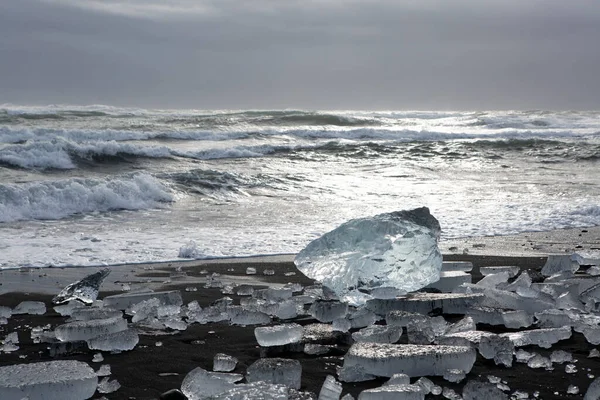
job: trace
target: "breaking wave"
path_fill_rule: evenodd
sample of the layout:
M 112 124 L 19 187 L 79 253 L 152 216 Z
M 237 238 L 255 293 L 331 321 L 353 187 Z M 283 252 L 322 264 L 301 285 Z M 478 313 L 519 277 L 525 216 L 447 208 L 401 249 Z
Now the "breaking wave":
M 89 179 L 75 178 L 63 180 L 18 184 L 0 184 L 0 222 L 8 222 L 22 220 L 53 220 L 60 219 L 76 214 L 111 211 L 116 210 L 136 210 L 161 207 L 166 203 L 173 201 L 173 197 L 169 189 L 155 178 L 146 174 L 138 174 L 130 176 L 125 176 L 108 179 Z

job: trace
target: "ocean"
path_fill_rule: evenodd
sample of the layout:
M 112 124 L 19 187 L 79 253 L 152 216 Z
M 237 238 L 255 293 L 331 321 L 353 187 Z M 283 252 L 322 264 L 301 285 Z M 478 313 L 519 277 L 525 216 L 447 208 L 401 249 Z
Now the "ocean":
M 600 112 L 550 111 L 498 111 L 476 112 L 423 111 L 153 110 L 97 106 L 57 106 L 35 107 L 0 105 L 0 269 L 26 267 L 91 266 L 175 260 L 181 257 L 204 258 L 296 253 L 312 240 L 349 219 L 427 205 L 442 227 L 442 240 L 463 237 L 493 235 L 600 225 Z

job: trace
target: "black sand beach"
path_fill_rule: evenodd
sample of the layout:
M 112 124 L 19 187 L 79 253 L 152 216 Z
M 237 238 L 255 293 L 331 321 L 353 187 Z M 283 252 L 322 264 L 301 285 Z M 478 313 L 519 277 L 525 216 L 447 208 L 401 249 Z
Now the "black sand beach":
M 121 387 L 117 392 L 104 395 L 107 399 L 156 399 L 165 391 L 179 387 L 186 374 L 198 366 L 211 370 L 215 353 L 224 353 L 237 357 L 239 362 L 234 372 L 245 373 L 247 367 L 262 356 L 254 335 L 254 327 L 232 326 L 224 323 L 192 324 L 183 332 L 170 331 L 158 336 L 141 335 L 139 343 L 134 350 L 117 354 L 103 353 L 104 362 L 94 364 L 91 359 L 96 350 L 52 358 L 47 350 L 48 344 L 34 344 L 30 337 L 31 328 L 50 324 L 53 328 L 66 320 L 52 310 L 51 298 L 64 286 L 96 270 L 96 268 L 46 268 L 31 270 L 9 270 L 0 272 L 0 305 L 14 307 L 23 300 L 44 301 L 49 309 L 45 315 L 13 315 L 6 325 L 0 325 L 0 338 L 12 332 L 18 332 L 20 350 L 0 355 L 0 366 L 57 359 L 82 360 L 96 368 L 103 364 L 110 364 L 112 372 L 111 378 L 119 380 Z M 206 289 L 203 284 L 206 273 L 220 273 L 223 282 L 244 283 L 260 287 L 274 287 L 290 282 L 308 285 L 313 282 L 297 271 L 293 263 L 293 255 L 241 259 L 116 266 L 105 281 L 98 299 L 110 294 L 122 293 L 122 284 L 126 283 L 134 290 L 144 287 L 160 290 L 180 289 L 185 304 L 195 299 L 203 307 L 224 296 L 219 289 Z M 440 244 L 446 261 L 471 261 L 474 265 L 473 275 L 474 281 L 480 278 L 478 268 L 484 266 L 514 265 L 524 269 L 540 270 L 546 259 L 545 254 L 569 254 L 574 251 L 597 251 L 600 247 L 600 228 L 587 228 L 499 237 L 456 240 Z M 561 341 L 548 350 L 533 346 L 523 347 L 524 350 L 547 356 L 554 350 L 563 350 L 572 353 L 576 361 L 577 373 L 565 373 L 565 365 L 556 365 L 553 371 L 528 368 L 526 364 L 514 363 L 512 368 L 500 367 L 478 355 L 475 365 L 462 384 L 452 384 L 440 378 L 430 378 L 439 385 L 455 389 L 459 393 L 466 380 L 478 379 L 485 380 L 488 375 L 500 377 L 512 389 L 530 393 L 539 392 L 539 399 L 581 398 L 592 380 L 588 375 L 600 376 L 600 363 L 597 358 L 587 358 L 592 348 L 581 334 L 574 332 L 571 339 Z M 318 393 L 326 376 L 330 374 L 336 376 L 335 367 L 342 364 L 343 356 L 350 345 L 342 341 L 337 343 L 337 349 L 327 356 L 311 356 L 303 353 L 289 352 L 279 356 L 300 360 L 302 366 L 302 390 Z M 386 378 L 357 384 L 344 383 L 344 393 L 350 393 L 356 397 L 363 389 L 380 386 Z M 511 330 L 478 324 L 477 329 L 497 333 Z M 293 320 L 302 325 L 317 322 L 308 316 Z M 578 385 L 581 394 L 566 394 L 568 385 Z M 187 275 L 179 278 L 171 276 L 179 266 Z M 247 267 L 255 267 L 259 274 L 250 276 L 245 273 Z M 276 273 L 270 276 L 262 275 L 263 269 L 273 269 Z M 196 287 L 198 291 L 185 291 L 190 287 Z M 239 296 L 229 295 L 237 303 Z M 407 343 L 405 334 L 400 343 Z M 103 397 L 98 392 L 94 398 Z M 442 398 L 430 395 L 426 398 Z

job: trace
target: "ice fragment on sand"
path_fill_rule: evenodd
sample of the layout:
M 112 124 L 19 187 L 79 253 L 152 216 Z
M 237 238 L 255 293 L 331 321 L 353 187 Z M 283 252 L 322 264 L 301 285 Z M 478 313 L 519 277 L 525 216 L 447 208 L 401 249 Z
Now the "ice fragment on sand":
M 450 382 L 456 383 L 462 381 L 466 376 L 465 372 L 459 369 L 450 369 L 446 370 L 443 376 L 444 379 Z
M 217 353 L 213 359 L 213 370 L 219 372 L 230 372 L 234 370 L 237 364 L 238 359 L 232 356 L 222 353 Z
M 425 377 L 420 377 L 415 383 L 415 385 L 419 386 L 424 394 L 426 395 L 428 394 L 439 395 L 442 393 L 442 389 L 440 386 L 436 385 L 429 379 Z
M 110 351 L 128 351 L 133 349 L 139 341 L 138 335 L 134 330 L 128 329 L 126 330 L 104 334 L 87 340 L 88 347 L 93 350 Z
M 405 311 L 413 313 L 428 314 L 433 311 L 438 309 L 447 314 L 466 314 L 470 308 L 479 304 L 484 297 L 483 294 L 449 293 L 416 293 L 410 294 L 405 298 L 389 299 L 374 299 L 370 300 L 366 303 L 365 307 L 378 315 L 385 315 L 392 311 Z
M 101 353 L 98 353 L 94 354 L 93 359 L 92 357 L 92 362 L 102 362 L 104 359 Z
M 475 323 L 482 323 L 490 325 L 502 325 L 508 328 L 517 329 L 531 326 L 534 322 L 533 315 L 523 310 L 507 310 L 485 307 L 473 307 L 469 312 L 469 314 Z
M 402 327 L 375 325 L 369 327 L 364 328 L 352 334 L 352 338 L 357 342 L 364 342 L 387 343 L 396 343 L 400 338 L 402 334 Z
M 472 331 L 476 330 L 476 326 L 474 320 L 469 316 L 468 316 L 455 323 L 451 325 L 445 330 L 444 335 L 454 334 L 460 332 Z
M 348 304 L 336 301 L 316 301 L 310 306 L 309 312 L 314 318 L 321 322 L 331 322 L 336 319 L 345 317 L 348 310 Z
M 243 376 L 239 374 L 224 373 L 207 371 L 199 367 L 197 367 L 186 375 L 181 385 L 181 391 L 186 395 L 189 400 L 199 400 L 204 398 L 218 395 L 235 387 L 235 383 L 242 380 Z
M 92 397 L 97 388 L 97 377 L 93 369 L 85 363 L 77 361 L 51 361 L 0 367 L 0 399 L 5 400 L 21 400 L 25 398 L 32 400 L 49 400 L 86 399 Z
M 550 276 L 563 273 L 565 272 L 570 273 L 574 273 L 579 269 L 579 265 L 575 257 L 568 255 L 549 255 L 547 260 L 544 266 L 541 271 L 542 275 L 549 277 Z
M 589 353 L 588 358 L 596 358 L 600 357 L 600 351 L 597 349 L 592 349 Z
M 106 364 L 103 364 L 96 373 L 97 376 L 99 377 L 110 376 L 111 374 L 111 369 L 110 365 Z
M 567 389 L 567 394 L 572 394 L 574 395 L 579 394 L 579 387 L 574 385 L 569 385 Z
M 247 267 L 246 270 L 246 274 L 249 275 L 253 275 L 257 273 L 256 268 L 252 267 Z
M 376 378 L 376 376 L 372 374 L 367 373 L 363 367 L 359 364 L 355 364 L 350 366 L 338 367 L 338 377 L 340 381 L 347 382 L 362 382 L 372 380 Z
M 323 384 L 319 393 L 318 400 L 339 400 L 341 394 L 343 389 L 341 383 L 337 382 L 337 380 L 332 375 L 327 375 L 327 376 Z
M 499 389 L 498 389 L 494 383 L 480 382 L 474 380 L 470 380 L 464 386 L 462 395 L 464 400 L 508 400 L 508 396 Z
M 100 286 L 105 278 L 110 273 L 110 269 L 106 268 L 99 271 L 93 274 L 91 274 L 78 281 L 72 283 L 67 286 L 57 295 L 51 300 L 55 304 L 59 304 L 68 302 L 72 300 L 78 300 L 86 304 L 92 304 L 97 298 Z
M 295 323 L 291 323 L 289 324 L 285 324 L 268 327 L 259 327 L 254 329 L 255 336 L 259 345 L 267 347 L 272 346 L 278 346 L 298 342 L 302 337 L 303 327 Z
M 563 327 L 559 328 L 537 329 L 533 330 L 509 333 L 504 333 L 500 335 L 509 339 L 514 343 L 515 347 L 519 347 L 531 345 L 537 345 L 543 348 L 550 348 L 551 345 L 561 340 L 569 339 L 572 336 L 571 327 Z
M 458 271 L 450 271 L 446 272 L 442 271 L 440 274 L 440 279 L 426 286 L 426 288 L 431 289 L 435 289 L 440 291 L 444 293 L 450 293 L 456 288 L 465 283 L 472 283 L 472 275 L 464 272 Z
M 120 310 L 124 310 L 137 303 L 154 298 L 158 299 L 161 305 L 168 305 L 181 306 L 183 303 L 181 295 L 179 291 L 165 291 L 161 292 L 126 293 L 108 296 L 103 299 L 105 307 Z
M 20 342 L 19 341 L 17 332 L 12 332 L 7 335 L 4 340 L 1 340 L 0 343 L 3 346 L 0 346 L 0 351 L 2 351 L 8 353 L 18 350 L 19 348 L 20 347 L 16 345 Z
M 495 274 L 491 274 L 486 276 L 475 284 L 476 286 L 481 287 L 494 288 L 498 287 L 501 283 L 506 283 L 510 277 L 508 272 L 504 271 L 505 272 L 500 272 Z
M 481 355 L 487 359 L 493 359 L 497 365 L 503 365 L 507 367 L 512 367 L 513 359 L 514 345 L 509 338 L 496 335 L 489 335 L 491 336 L 482 337 L 478 347 Z
M 596 378 L 589 386 L 584 396 L 583 400 L 600 400 L 600 378 Z
M 12 315 L 24 314 L 39 315 L 43 315 L 46 311 L 46 307 L 44 303 L 39 301 L 23 301 L 16 306 L 12 311 Z
M 358 400 L 423 400 L 425 397 L 419 386 L 407 384 L 409 385 L 395 385 L 383 386 L 376 388 L 364 390 L 359 395 Z
M 315 399 L 310 394 L 304 393 L 280 384 L 271 384 L 264 382 L 255 382 L 248 384 L 240 384 L 236 385 L 231 389 L 218 395 L 212 396 L 209 398 L 212 400 L 310 400 Z
M 112 393 L 118 390 L 121 386 L 119 382 L 115 379 L 111 380 L 110 381 L 108 377 L 104 377 L 98 384 L 98 388 L 97 389 L 99 393 L 105 393 L 103 394 Z
M 56 327 L 55 331 L 57 339 L 64 341 L 86 340 L 106 334 L 118 332 L 127 329 L 127 321 L 120 317 L 119 317 L 100 320 L 80 321 L 69 323 Z
M 527 362 L 527 366 L 534 369 L 539 368 L 550 368 L 552 367 L 552 363 L 550 359 L 546 357 L 544 357 L 538 354 L 535 354 L 534 356 L 530 358 Z
M 10 307 L 2 306 L 0 306 L 0 318 L 10 318 L 12 315 L 12 311 Z
M 278 358 L 263 358 L 258 360 L 248 367 L 247 371 L 246 380 L 249 383 L 261 381 L 276 384 L 282 384 L 292 388 L 299 389 L 301 385 L 301 380 L 302 368 L 300 362 L 297 360 Z
M 77 308 L 72 310 L 71 315 L 71 320 L 83 321 L 87 321 L 95 319 L 104 319 L 116 317 L 122 317 L 123 313 L 119 310 L 113 310 L 105 308 L 87 307 L 85 308 Z
M 333 290 L 338 297 L 343 300 L 357 294 L 359 290 L 371 290 L 378 287 L 394 287 L 408 292 L 417 290 L 439 279 L 442 260 L 437 244 L 440 233 L 440 225 L 426 207 L 417 209 L 377 215 L 371 218 L 354 219 L 345 223 L 312 242 L 295 257 L 296 267 L 307 276 L 320 282 L 325 286 Z M 358 296 L 355 303 L 360 304 L 363 300 Z
M 476 354 L 475 350 L 469 347 L 459 346 L 408 345 L 381 344 L 375 343 L 354 343 L 344 358 L 344 368 L 360 365 L 365 372 L 373 375 L 390 377 L 396 373 L 404 373 L 412 377 L 419 376 L 443 375 L 447 369 L 460 369 L 468 373 L 475 362 Z
M 571 362 L 573 359 L 572 354 L 565 351 L 559 350 L 557 350 L 552 352 L 550 358 L 552 362 L 552 363 L 556 363 L 561 364 L 567 362 Z
M 371 311 L 367 309 L 363 308 L 359 308 L 358 310 L 351 312 L 348 318 L 352 328 L 361 328 L 373 325 L 378 319 L 376 315 Z

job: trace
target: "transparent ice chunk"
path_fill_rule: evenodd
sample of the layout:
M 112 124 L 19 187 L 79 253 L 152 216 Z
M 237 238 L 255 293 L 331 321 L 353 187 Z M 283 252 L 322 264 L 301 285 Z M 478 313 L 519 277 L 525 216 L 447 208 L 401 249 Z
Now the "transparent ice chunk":
M 497 365 L 503 365 L 507 367 L 512 367 L 513 360 L 514 344 L 509 338 L 497 335 L 492 335 L 488 336 L 482 337 L 478 347 L 481 355 L 487 359 L 493 359 Z
M 0 306 L 0 318 L 10 318 L 12 315 L 12 311 L 10 307 L 2 306 Z
M 32 400 L 53 400 L 76 399 L 86 399 L 92 397 L 97 388 L 97 377 L 94 371 L 88 364 L 78 361 L 51 361 L 26 364 L 11 365 L 0 367 L 0 399 L 5 400 L 21 400 L 25 398 Z
M 410 384 L 410 378 L 407 374 L 397 373 L 392 376 L 388 381 L 384 383 L 385 386 L 389 385 L 406 384 Z
M 328 375 L 327 376 L 323 384 L 319 393 L 318 400 L 339 400 L 341 394 L 343 389 L 342 384 L 337 381 L 334 376 Z
M 504 310 L 495 308 L 483 307 L 474 307 L 470 310 L 469 314 L 475 323 L 481 323 L 491 325 L 502 325 L 508 328 L 515 329 L 523 328 L 531 326 L 534 322 L 533 315 L 523 310 Z
M 99 393 L 101 393 L 105 394 L 112 393 L 118 390 L 121 386 L 119 382 L 115 379 L 111 380 L 110 381 L 108 377 L 104 377 L 98 384 L 98 388 L 97 389 Z
M 447 369 L 461 369 L 467 373 L 471 370 L 476 358 L 476 353 L 474 349 L 462 346 L 424 345 L 404 345 L 369 343 L 354 343 L 344 358 L 344 368 L 358 365 L 368 374 L 391 377 L 396 373 L 403 373 L 412 377 L 437 375 L 442 376 Z
M 516 276 L 520 272 L 520 267 L 516 266 L 490 266 L 486 267 L 480 267 L 480 271 L 481 275 L 486 276 L 501 273 L 507 273 L 511 278 Z
M 217 353 L 213 359 L 213 370 L 217 372 L 229 372 L 233 371 L 236 367 L 238 359 L 232 356 L 222 353 Z
M 350 366 L 342 367 L 338 367 L 338 377 L 340 381 L 347 382 L 362 382 L 372 380 L 377 378 L 375 375 L 367 373 L 361 365 L 357 364 Z
M 437 243 L 440 233 L 439 224 L 426 207 L 417 209 L 377 215 L 371 218 L 352 219 L 312 242 L 295 257 L 296 267 L 307 276 L 320 282 L 334 291 L 341 300 L 361 290 L 371 290 L 378 287 L 394 287 L 408 292 L 417 290 L 439 279 L 442 263 L 442 259 Z
M 549 255 L 545 264 L 541 271 L 542 275 L 546 276 L 550 276 L 566 272 L 571 273 L 575 273 L 579 269 L 579 265 L 574 256 L 568 255 Z
M 110 365 L 106 364 L 102 365 L 101 365 L 99 369 L 96 373 L 97 376 L 99 377 L 110 376 L 112 372 L 111 373 L 111 369 Z
M 443 378 L 448 381 L 450 382 L 457 383 L 465 379 L 466 375 L 467 374 L 463 371 L 459 369 L 449 369 L 444 372 Z
M 376 388 L 364 390 L 359 395 L 358 399 L 361 400 L 422 400 L 425 398 L 420 386 L 407 384 L 402 385 L 387 385 Z
M 367 327 L 374 324 L 377 320 L 377 316 L 371 311 L 367 309 L 363 308 L 359 308 L 358 310 L 351 312 L 348 318 L 352 328 L 360 328 Z
M 374 299 L 370 300 L 366 303 L 365 307 L 378 315 L 385 315 L 392 311 L 405 311 L 413 313 L 428 314 L 433 311 L 439 309 L 446 314 L 467 314 L 470 308 L 479 304 L 483 299 L 485 295 L 478 293 L 473 294 L 467 293 L 410 293 L 406 298 L 388 299 Z
M 137 303 L 154 298 L 158 299 L 161 305 L 172 305 L 181 306 L 183 303 L 181 294 L 178 290 L 176 291 L 150 292 L 136 293 L 126 293 L 108 296 L 103 299 L 105 307 L 120 310 L 124 310 Z
M 336 301 L 323 301 L 319 300 L 314 302 L 309 309 L 309 313 L 316 319 L 321 322 L 331 322 L 336 319 L 345 317 L 348 311 L 348 304 Z
M 72 300 L 78 300 L 86 304 L 92 304 L 97 298 L 100 286 L 111 270 L 107 268 L 99 271 L 93 274 L 91 274 L 78 281 L 72 283 L 67 286 L 51 300 L 55 304 L 59 304 L 68 302 Z
M 93 350 L 108 351 L 128 351 L 133 349 L 139 343 L 139 335 L 133 330 L 127 329 L 117 332 L 104 334 L 87 340 L 88 347 Z
M 104 319 L 116 317 L 122 317 L 123 313 L 119 310 L 114 310 L 106 308 L 88 307 L 83 308 L 76 308 L 72 310 L 71 315 L 71 320 L 76 321 L 87 321 L 95 319 Z
M 37 301 L 23 301 L 16 306 L 12 311 L 12 315 L 24 314 L 37 315 L 41 315 L 45 314 L 46 310 L 46 306 L 43 302 Z
M 318 344 L 307 343 L 304 347 L 304 353 L 310 355 L 321 355 L 326 354 L 330 352 L 332 348 L 332 346 L 330 346 Z
M 254 331 L 258 344 L 265 347 L 276 346 L 299 342 L 302 337 L 303 327 L 295 323 L 291 323 L 289 324 L 285 324 L 268 327 L 257 327 Z
M 280 358 L 264 358 L 258 360 L 248 367 L 247 371 L 246 380 L 249 383 L 261 381 L 274 384 L 282 384 L 295 389 L 299 389 L 301 385 L 302 368 L 300 362 L 296 360 Z
M 504 271 L 493 274 L 490 274 L 485 276 L 479 281 L 474 285 L 481 287 L 495 288 L 502 284 L 507 282 L 510 276 L 508 272 Z
M 60 341 L 69 341 L 86 340 L 106 334 L 122 331 L 127 329 L 127 321 L 121 317 L 115 317 L 107 319 L 86 321 L 81 321 L 73 322 L 58 326 L 55 330 L 56 336 Z
M 186 375 L 181 385 L 181 390 L 189 400 L 200 400 L 212 396 L 216 396 L 229 390 L 235 388 L 235 382 L 239 382 L 243 379 L 242 375 L 238 374 L 215 372 L 206 371 L 199 366 Z
M 456 288 L 465 283 L 472 283 L 472 275 L 461 271 L 450 271 L 444 272 L 443 270 L 440 274 L 440 278 L 439 280 L 428 285 L 426 288 L 431 289 L 435 289 L 440 291 L 444 293 L 449 293 L 453 292 Z
M 550 359 L 546 357 L 542 356 L 538 354 L 535 354 L 534 356 L 530 358 L 527 362 L 527 366 L 534 369 L 541 368 L 550 368 L 552 367 L 552 363 Z
M 364 328 L 352 334 L 352 338 L 357 342 L 391 343 L 396 343 L 400 338 L 402 334 L 402 327 L 376 325 Z
M 563 327 L 559 328 L 537 329 L 533 330 L 501 334 L 501 336 L 507 337 L 509 339 L 514 343 L 515 347 L 520 347 L 530 345 L 536 345 L 543 348 L 550 348 L 552 344 L 554 344 L 561 340 L 569 339 L 572 334 L 571 327 Z

